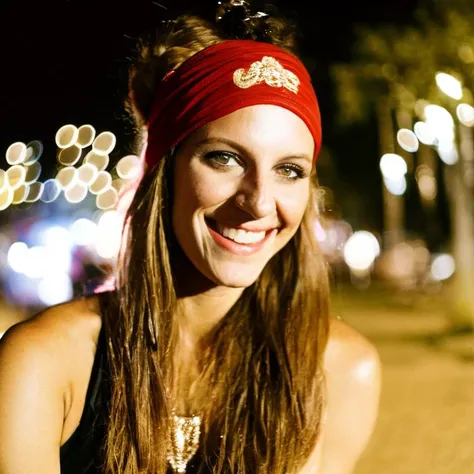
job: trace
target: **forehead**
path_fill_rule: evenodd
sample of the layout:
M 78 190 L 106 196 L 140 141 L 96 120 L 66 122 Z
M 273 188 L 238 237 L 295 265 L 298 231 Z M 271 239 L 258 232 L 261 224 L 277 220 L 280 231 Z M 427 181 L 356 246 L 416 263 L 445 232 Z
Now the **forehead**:
M 221 138 L 233 141 L 252 152 L 258 151 L 261 153 L 265 151 L 283 155 L 294 154 L 306 154 L 312 158 L 314 151 L 314 140 L 308 128 L 302 119 L 289 110 L 278 106 L 262 104 L 243 108 L 229 114 L 217 120 L 207 124 L 197 131 L 195 139 L 202 140 L 208 138 Z

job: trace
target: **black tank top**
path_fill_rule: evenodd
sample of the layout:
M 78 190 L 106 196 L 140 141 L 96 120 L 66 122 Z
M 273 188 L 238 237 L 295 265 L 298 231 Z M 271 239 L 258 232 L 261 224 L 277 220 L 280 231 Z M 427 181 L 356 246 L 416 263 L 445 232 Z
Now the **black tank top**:
M 102 463 L 102 447 L 106 431 L 107 396 L 106 347 L 103 325 L 99 335 L 96 353 L 86 396 L 84 408 L 80 422 L 74 433 L 60 449 L 60 458 L 61 474 L 97 474 L 101 472 L 100 467 Z
M 61 474 L 103 474 L 103 445 L 107 429 L 108 407 L 110 396 L 108 377 L 107 346 L 104 325 L 102 325 L 99 335 L 95 357 L 89 383 L 83 412 L 78 427 L 72 435 L 60 449 L 60 460 Z M 204 473 L 209 471 L 199 469 L 201 461 L 199 453 L 189 462 L 186 472 L 188 474 L 194 474 L 199 471 Z M 113 296 L 110 292 L 98 295 L 102 315 L 106 309 L 108 299 Z M 173 474 L 171 467 L 167 474 Z

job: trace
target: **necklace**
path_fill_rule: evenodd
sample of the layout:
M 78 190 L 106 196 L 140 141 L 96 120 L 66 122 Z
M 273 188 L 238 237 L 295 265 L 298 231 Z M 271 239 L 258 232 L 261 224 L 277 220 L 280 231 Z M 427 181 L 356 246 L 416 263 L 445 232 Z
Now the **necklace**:
M 187 464 L 197 451 L 199 444 L 201 421 L 201 417 L 196 415 L 185 417 L 176 415 L 173 410 L 172 417 L 171 441 L 168 455 L 168 460 L 175 473 L 185 473 Z

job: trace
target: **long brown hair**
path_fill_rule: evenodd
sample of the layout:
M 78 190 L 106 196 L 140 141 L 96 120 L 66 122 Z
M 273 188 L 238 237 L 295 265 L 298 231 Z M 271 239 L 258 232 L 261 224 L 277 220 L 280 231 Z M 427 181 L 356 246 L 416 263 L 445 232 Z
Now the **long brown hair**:
M 203 380 L 209 388 L 209 404 L 203 407 L 203 434 L 199 455 L 202 470 L 216 473 L 287 474 L 297 472 L 307 459 L 319 436 L 323 398 L 322 355 L 327 341 L 329 295 L 326 263 L 314 239 L 315 199 L 310 199 L 302 224 L 290 242 L 269 261 L 255 283 L 248 287 L 213 333 L 208 349 L 202 357 Z M 177 342 L 176 291 L 176 272 L 173 255 L 178 250 L 171 223 L 173 168 L 173 156 L 165 156 L 155 169 L 145 173 L 127 215 L 128 232 L 118 268 L 118 302 L 103 316 L 108 341 L 111 392 L 108 427 L 104 450 L 104 471 L 108 474 L 166 473 L 172 402 L 170 389 L 174 374 L 174 354 Z M 200 18 L 187 16 L 174 21 L 163 36 L 143 45 L 141 56 L 132 71 L 130 85 L 133 109 L 142 124 L 146 122 L 155 85 L 166 73 L 203 48 L 224 40 L 226 36 Z M 273 24 L 274 42 L 290 50 L 292 37 L 285 33 L 284 23 L 274 18 L 266 18 L 266 26 Z

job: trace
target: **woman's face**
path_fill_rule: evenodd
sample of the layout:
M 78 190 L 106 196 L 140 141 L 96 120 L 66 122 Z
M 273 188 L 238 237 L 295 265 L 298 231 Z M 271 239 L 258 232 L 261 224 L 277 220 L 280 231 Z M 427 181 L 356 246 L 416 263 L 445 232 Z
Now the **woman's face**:
M 178 149 L 175 159 L 173 226 L 177 240 L 190 261 L 204 276 L 218 285 L 237 288 L 248 287 L 255 281 L 269 260 L 288 243 L 299 227 L 307 205 L 310 193 L 310 177 L 314 148 L 314 141 L 307 127 L 301 119 L 286 109 L 271 105 L 257 105 L 241 109 L 206 125 L 189 136 Z

